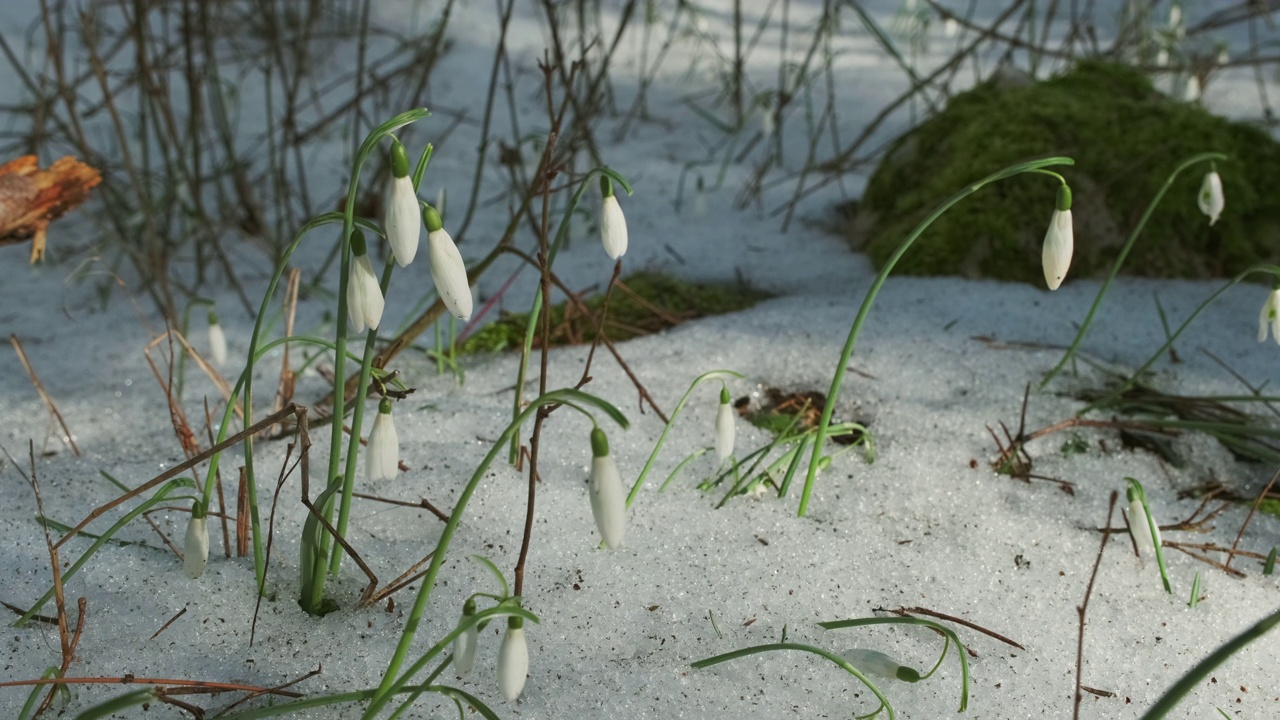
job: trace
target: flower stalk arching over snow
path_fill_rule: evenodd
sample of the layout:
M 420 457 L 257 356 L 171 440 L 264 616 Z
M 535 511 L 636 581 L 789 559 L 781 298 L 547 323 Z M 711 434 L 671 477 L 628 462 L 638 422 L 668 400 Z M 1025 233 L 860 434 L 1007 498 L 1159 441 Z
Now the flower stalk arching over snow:
M 384 300 L 379 283 L 366 250 L 366 245 L 362 233 L 354 231 L 351 238 L 352 257 L 349 272 L 347 291 L 347 312 L 353 331 L 357 333 L 364 332 L 365 328 L 377 330 L 384 308 Z
M 455 638 L 453 655 L 455 670 L 459 676 L 465 676 L 473 670 L 478 642 L 478 625 L 473 625 Z M 475 598 L 468 598 L 464 604 L 462 616 L 463 621 L 475 615 L 477 610 Z
M 389 398 L 383 397 L 369 435 L 366 459 L 366 473 L 368 481 L 375 482 L 394 479 L 398 471 L 399 452 L 398 437 L 392 415 L 392 404 Z
M 421 224 L 417 197 L 410 174 L 406 150 L 399 140 L 394 139 L 390 155 L 391 163 L 391 173 L 385 193 L 383 226 L 397 264 L 403 268 L 412 262 L 416 254 L 420 240 Z
M 736 413 L 731 403 L 730 395 L 726 387 L 722 386 L 720 394 L 720 400 L 715 423 L 715 446 L 718 462 L 722 463 L 733 454 L 735 442 L 735 419 Z
M 513 702 L 520 696 L 527 678 L 529 666 L 529 659 L 527 643 L 523 627 L 523 618 L 511 615 L 508 619 L 508 626 L 499 651 L 497 672 L 499 690 L 508 701 Z
M 1277 286 L 1269 293 L 1260 313 L 1258 324 L 1258 342 L 1266 341 L 1269 327 L 1274 340 L 1280 345 L 1280 286 Z
M 603 430 L 596 427 L 591 430 L 592 462 L 589 481 L 589 496 L 595 523 L 606 545 L 611 549 L 617 549 L 622 543 L 626 528 L 626 496 L 616 464 L 609 451 L 608 440 Z
M 617 260 L 625 254 L 628 246 L 628 232 L 625 217 L 614 192 L 611 179 L 606 175 L 602 175 L 600 179 L 600 185 L 603 198 L 600 221 L 600 228 L 603 247 L 611 259 Z
M 195 579 L 202 576 L 207 566 L 209 547 L 209 539 L 205 509 L 198 499 L 192 506 L 191 515 L 186 531 L 184 545 L 184 570 L 188 577 Z
M 1059 188 L 1056 205 L 1044 242 L 1042 252 L 1042 265 L 1045 279 L 1049 290 L 1058 290 L 1067 273 L 1072 258 L 1074 244 L 1071 211 L 1072 197 L 1070 189 L 1065 183 Z
M 1197 197 L 1197 201 L 1200 211 L 1209 217 L 1211 227 L 1218 220 L 1225 206 L 1225 201 L 1221 179 L 1215 168 L 1206 174 Z
M 217 313 L 211 310 L 208 314 L 208 339 L 210 358 L 215 366 L 221 367 L 225 365 L 228 355 L 226 338 Z
M 427 205 L 423 208 L 422 217 L 428 231 L 428 246 L 431 276 L 438 293 L 449 311 L 455 316 L 465 321 L 470 319 L 473 308 L 473 301 L 466 271 L 466 267 L 458 248 L 448 232 L 443 229 L 441 217 L 434 207 Z
M 921 678 L 920 672 L 910 667 L 902 665 L 889 656 L 879 651 L 860 648 L 855 648 L 841 654 L 841 657 L 863 673 L 870 674 L 911 683 L 918 682 Z

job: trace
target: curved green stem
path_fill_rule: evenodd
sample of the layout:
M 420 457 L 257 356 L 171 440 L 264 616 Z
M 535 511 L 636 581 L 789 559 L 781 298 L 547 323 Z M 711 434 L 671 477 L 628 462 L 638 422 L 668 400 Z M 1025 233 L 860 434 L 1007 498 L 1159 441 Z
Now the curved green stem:
M 889 719 L 893 720 L 896 716 L 892 706 L 882 692 L 862 672 L 836 653 L 814 646 L 799 643 L 783 642 L 758 645 L 726 653 L 691 663 L 692 667 L 700 669 L 746 656 L 767 652 L 785 650 L 796 650 L 817 655 L 826 659 L 853 675 L 873 693 L 888 713 Z
M 624 429 L 630 425 L 625 417 L 608 402 L 583 392 L 569 389 L 563 389 L 547 393 L 532 401 L 504 430 L 475 471 L 458 499 L 433 553 L 431 563 L 422 580 L 419 591 L 405 625 L 404 631 L 378 689 L 363 718 L 371 720 L 389 700 L 394 688 L 404 684 L 412 673 L 398 677 L 423 616 L 437 577 L 445 559 L 453 536 L 462 518 L 467 504 L 498 454 L 515 434 L 523 423 L 541 406 L 556 403 L 575 402 L 600 409 Z
M 1208 152 L 1195 155 L 1181 163 L 1168 177 L 1160 189 L 1153 198 L 1127 240 L 1093 302 L 1072 343 L 1057 364 L 1045 375 L 1040 384 L 1041 388 L 1045 387 L 1073 357 L 1092 323 L 1105 294 L 1158 205 L 1176 179 L 1184 170 L 1197 163 L 1216 160 L 1227 160 L 1227 155 L 1215 152 Z
M 939 206 L 923 220 L 899 246 L 881 269 L 864 299 L 848 335 L 832 380 L 816 435 L 798 512 L 803 518 L 806 514 L 834 407 L 859 334 L 877 295 L 892 270 L 901 257 L 929 226 L 956 204 L 988 184 L 1026 172 L 1038 172 L 1046 167 L 1075 164 L 1069 157 L 1050 157 L 1042 159 L 1015 164 L 986 177 L 964 188 Z
M 874 618 L 852 619 L 822 622 L 817 624 L 825 629 L 840 629 L 875 625 L 894 624 L 904 624 L 925 626 L 940 632 L 955 645 L 960 662 L 962 687 L 959 712 L 965 712 L 967 708 L 969 692 L 969 680 L 970 676 L 967 656 L 964 646 L 960 641 L 957 634 L 949 627 L 928 619 L 912 617 L 892 617 L 888 618 Z
M 709 371 L 695 378 L 680 400 L 672 411 L 669 419 L 636 481 L 633 485 L 627 497 L 625 505 L 628 509 L 635 500 L 665 441 L 675 421 L 694 390 L 698 385 L 707 380 L 721 378 L 725 375 L 731 376 L 741 379 L 743 375 L 732 370 L 723 369 Z

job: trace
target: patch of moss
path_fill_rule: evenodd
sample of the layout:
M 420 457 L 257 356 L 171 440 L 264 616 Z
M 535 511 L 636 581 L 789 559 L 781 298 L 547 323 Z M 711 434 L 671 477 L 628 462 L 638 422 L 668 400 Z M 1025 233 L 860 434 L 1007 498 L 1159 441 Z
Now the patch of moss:
M 743 310 L 771 296 L 742 283 L 711 283 L 686 281 L 658 273 L 644 271 L 619 280 L 620 287 L 615 288 L 609 301 L 606 324 L 609 340 L 620 341 L 661 331 L 693 319 Z M 551 346 L 557 346 L 593 342 L 598 317 L 604 302 L 604 293 L 598 293 L 582 301 L 591 315 L 585 317 L 576 306 L 563 303 L 551 307 Z M 522 346 L 528 325 L 528 313 L 510 313 L 483 327 L 464 341 L 461 347 L 462 352 L 493 352 L 518 349 Z
M 1178 163 L 1195 154 L 1214 150 L 1232 158 L 1218 165 L 1227 196 L 1224 214 L 1212 228 L 1195 201 L 1207 165 L 1186 170 L 1170 189 L 1125 263 L 1125 273 L 1159 277 L 1217 277 L 1234 274 L 1256 261 L 1280 261 L 1280 245 L 1274 242 L 1280 223 L 1280 146 L 1263 130 L 1216 116 L 1195 105 L 1172 101 L 1154 89 L 1145 77 L 1125 65 L 1082 61 L 1072 72 L 1043 82 L 1018 84 L 994 80 L 953 98 L 946 109 L 897 141 L 869 181 L 852 232 L 852 242 L 880 266 L 928 212 L 967 184 L 1016 161 L 1053 155 L 1073 156 L 1077 165 L 1059 170 L 1073 187 L 1076 248 L 1069 278 L 1104 275 L 1151 199 Z M 1058 184 L 1051 178 L 1028 173 L 988 186 L 958 204 L 927 231 L 897 265 L 896 272 L 923 275 L 964 275 L 1043 283 L 1040 255 Z
M 1259 511 L 1272 516 L 1280 520 L 1280 500 L 1265 498 L 1259 505 Z

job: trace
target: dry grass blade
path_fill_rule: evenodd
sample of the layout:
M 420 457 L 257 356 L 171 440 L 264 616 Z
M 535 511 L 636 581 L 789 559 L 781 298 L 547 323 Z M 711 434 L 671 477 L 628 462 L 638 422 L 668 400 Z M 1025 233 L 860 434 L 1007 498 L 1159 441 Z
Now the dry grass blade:
M 29 361 L 19 340 L 16 335 L 10 334 L 10 340 L 18 357 L 35 388 L 51 414 L 57 420 L 63 431 L 65 439 L 75 455 L 79 457 L 80 453 L 73 436 L 52 398 L 47 393 Z

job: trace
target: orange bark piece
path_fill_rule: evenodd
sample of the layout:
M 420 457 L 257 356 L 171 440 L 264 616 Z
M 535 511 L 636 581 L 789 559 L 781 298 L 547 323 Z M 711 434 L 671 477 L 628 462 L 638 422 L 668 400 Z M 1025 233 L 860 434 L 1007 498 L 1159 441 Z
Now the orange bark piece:
M 21 242 L 31 237 L 33 242 L 30 260 L 33 264 L 44 257 L 47 227 L 52 221 L 81 204 L 86 198 L 90 190 L 102 181 L 99 171 L 71 157 L 63 157 L 44 170 L 39 169 L 36 156 L 28 155 L 0 165 L 0 246 Z

